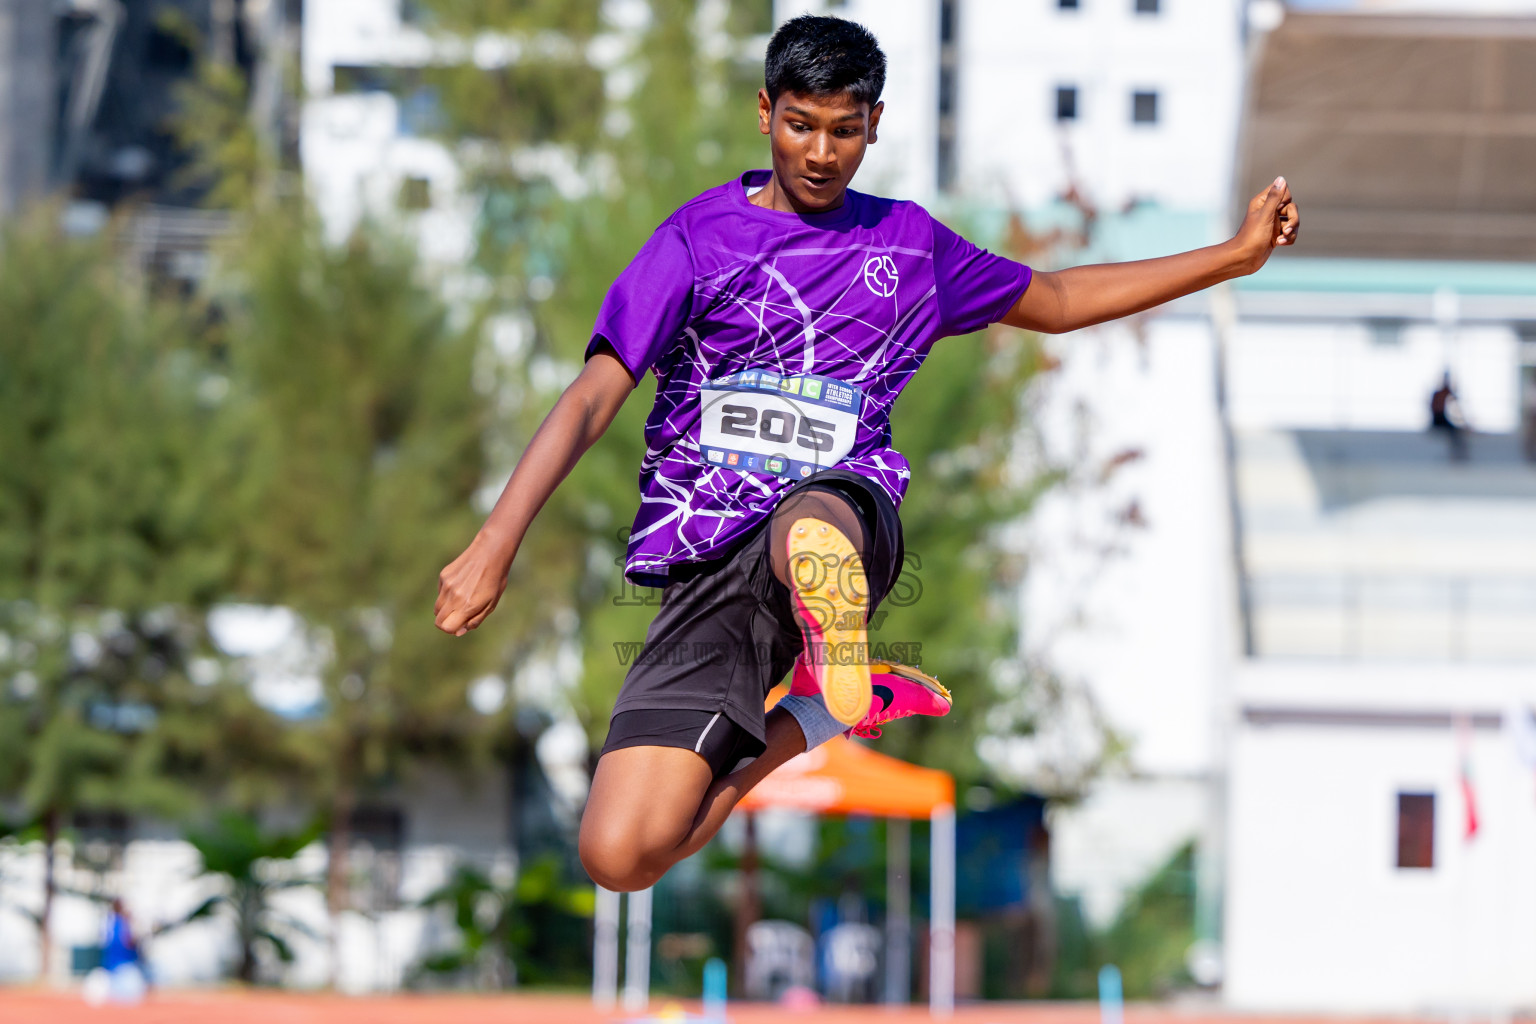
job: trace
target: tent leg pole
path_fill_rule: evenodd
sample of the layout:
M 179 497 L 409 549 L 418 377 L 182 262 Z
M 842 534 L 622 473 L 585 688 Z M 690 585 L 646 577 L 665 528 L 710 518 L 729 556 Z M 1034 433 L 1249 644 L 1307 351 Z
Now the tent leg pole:
M 948 1017 L 953 1013 L 955 997 L 955 812 L 951 805 L 934 808 L 931 817 L 931 864 L 930 967 L 930 1013 L 936 1017 Z
M 596 890 L 596 905 L 594 919 L 594 948 L 593 1001 L 595 1008 L 607 1012 L 616 1005 L 618 976 L 618 932 L 621 894 L 598 886 Z
M 625 969 L 624 1009 L 629 1012 L 642 1012 L 647 1008 L 649 995 L 651 928 L 653 890 L 648 888 L 633 892 L 629 896 L 628 930 Z
M 904 818 L 888 818 L 887 823 L 887 893 L 885 1003 L 893 1005 L 906 1004 L 910 998 L 911 925 L 910 822 Z

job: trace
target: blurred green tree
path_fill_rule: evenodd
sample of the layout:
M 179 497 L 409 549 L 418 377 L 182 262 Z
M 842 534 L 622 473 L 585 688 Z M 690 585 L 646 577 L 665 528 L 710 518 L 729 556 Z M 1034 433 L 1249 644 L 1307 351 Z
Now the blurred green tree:
M 324 701 L 319 716 L 290 730 L 304 750 L 310 772 L 300 799 L 314 802 L 329 822 L 327 900 L 333 915 L 350 907 L 350 820 L 359 798 L 426 761 L 469 769 L 491 752 L 499 723 L 477 714 L 466 699 L 469 685 L 492 661 L 489 634 L 456 641 L 435 631 L 432 614 L 437 573 L 478 525 L 470 501 L 489 473 L 483 445 L 491 414 L 486 372 L 476 373 L 482 316 L 444 299 L 450 284 L 422 264 L 410 239 L 373 222 L 361 223 L 342 246 L 327 245 L 315 214 L 296 191 L 277 186 L 289 173 L 259 140 L 244 112 L 245 91 L 224 66 L 209 61 L 184 91 L 176 131 L 213 203 L 233 210 L 241 227 L 219 255 L 219 269 L 204 299 L 229 376 L 231 421 L 241 444 L 240 480 L 232 499 L 239 524 L 233 594 L 298 612 L 323 669 Z
M 1179 848 L 1146 881 L 1128 896 L 1125 904 L 1101 940 L 1104 961 L 1119 966 L 1127 998 L 1165 999 L 1175 990 L 1192 984 L 1186 964 L 1188 952 L 1195 940 L 1195 844 L 1192 840 Z
M 486 475 L 482 441 L 490 407 L 473 381 L 478 321 L 457 322 L 406 242 L 364 224 L 343 247 L 326 246 L 315 220 L 303 208 L 269 210 L 252 222 L 229 252 L 212 301 L 225 318 L 221 330 L 235 405 L 247 433 L 236 591 L 248 599 L 287 607 L 299 613 L 323 665 L 324 702 L 318 717 L 297 727 L 315 772 L 305 797 L 319 801 L 330 823 L 328 897 L 333 913 L 348 907 L 350 819 L 358 798 L 424 760 L 468 767 L 484 760 L 493 731 L 467 700 L 468 686 L 487 663 L 487 637 L 456 640 L 436 632 L 432 616 L 437 573 L 477 525 L 470 499 Z
M 61 235 L 55 208 L 44 207 L 5 227 L 0 242 L 0 443 L 0 774 L 0 794 L 16 799 L 43 844 L 45 881 L 40 920 L 46 965 L 56 845 L 77 810 L 102 809 L 175 815 L 194 807 L 199 792 L 230 781 L 223 745 L 184 725 L 217 707 L 267 742 L 261 712 L 226 678 L 204 631 L 202 611 L 221 591 L 229 570 L 217 496 L 231 479 L 220 452 L 216 381 L 191 340 L 191 327 L 172 310 L 121 279 L 109 239 L 75 240 Z

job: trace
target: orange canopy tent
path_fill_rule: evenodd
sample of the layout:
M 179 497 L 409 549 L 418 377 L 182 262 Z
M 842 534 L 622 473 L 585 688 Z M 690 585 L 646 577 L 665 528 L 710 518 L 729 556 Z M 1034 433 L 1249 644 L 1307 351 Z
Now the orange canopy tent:
M 954 807 L 954 780 L 947 772 L 915 766 L 838 737 L 785 763 L 750 791 L 737 806 L 737 810 L 752 811 L 770 808 L 791 808 L 825 814 L 857 814 L 893 818 L 930 818 L 936 808 Z
M 745 813 L 773 808 L 802 810 L 821 814 L 860 814 L 894 819 L 888 833 L 887 1002 L 906 1003 L 910 988 L 906 970 L 910 938 L 910 819 L 925 818 L 932 822 L 929 1005 L 934 1016 L 947 1016 L 953 1009 L 954 977 L 955 845 L 954 780 L 947 772 L 915 766 L 839 737 L 789 760 L 751 790 L 735 808 Z M 770 705 L 781 694 L 770 693 Z

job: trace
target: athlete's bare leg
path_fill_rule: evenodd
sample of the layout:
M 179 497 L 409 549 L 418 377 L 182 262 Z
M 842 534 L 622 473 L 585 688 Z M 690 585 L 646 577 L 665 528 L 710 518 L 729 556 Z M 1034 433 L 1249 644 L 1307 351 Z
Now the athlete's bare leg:
M 581 822 L 578 852 L 589 875 L 604 888 L 630 892 L 653 885 L 672 865 L 702 848 L 717 832 L 741 798 L 772 771 L 805 750 L 805 737 L 794 715 L 776 707 L 766 715 L 764 753 L 738 770 L 712 781 L 708 762 L 696 752 L 682 747 L 636 746 L 611 751 L 600 757 Z M 868 552 L 867 528 L 851 500 L 818 488 L 797 493 L 776 509 L 769 528 L 772 569 L 781 583 L 792 587 L 785 542 L 791 525 L 802 518 L 818 519 L 839 529 L 863 554 Z
M 773 770 L 805 750 L 804 736 L 793 715 L 775 708 L 766 717 L 766 752 L 740 769 L 711 782 L 709 765 L 702 756 L 684 747 L 636 746 L 611 751 L 600 758 L 581 823 L 579 850 L 584 867 L 596 883 L 614 891 L 633 891 L 653 885 L 670 867 L 703 847 L 718 831 L 740 798 Z

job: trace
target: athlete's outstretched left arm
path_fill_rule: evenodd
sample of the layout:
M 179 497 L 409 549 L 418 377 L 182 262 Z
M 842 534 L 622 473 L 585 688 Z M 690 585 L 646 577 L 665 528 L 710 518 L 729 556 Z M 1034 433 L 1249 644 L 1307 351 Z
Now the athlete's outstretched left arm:
M 1126 316 L 1260 269 L 1277 246 L 1295 244 L 1299 230 L 1299 211 L 1283 178 L 1277 178 L 1273 185 L 1252 198 L 1243 223 L 1232 239 L 1220 244 L 1172 256 L 1133 262 L 1076 267 L 1059 271 L 1035 273 L 1029 287 L 1001 322 L 1008 325 L 1051 334 L 1065 333 Z

